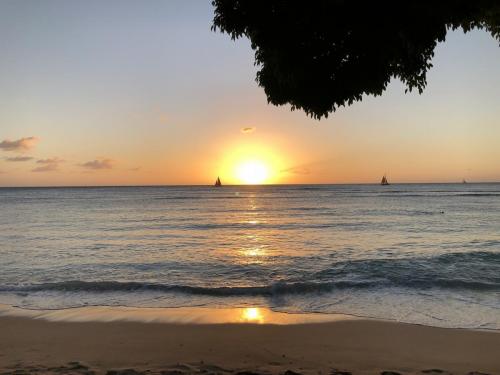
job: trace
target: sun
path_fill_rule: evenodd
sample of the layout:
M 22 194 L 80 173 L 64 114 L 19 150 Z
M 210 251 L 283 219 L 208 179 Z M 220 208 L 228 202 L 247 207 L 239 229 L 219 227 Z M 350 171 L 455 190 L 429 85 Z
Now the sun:
M 283 157 L 284 153 L 280 151 L 279 145 L 275 145 L 272 147 L 268 144 L 261 142 L 257 143 L 251 142 L 245 143 L 228 141 L 220 147 L 223 151 L 218 158 L 217 164 L 213 169 L 211 176 L 220 177 L 222 184 L 229 185 L 252 185 L 275 184 L 280 182 L 281 174 L 285 164 L 290 164 L 291 162 L 285 163 Z
M 257 160 L 251 160 L 249 161 L 245 161 L 237 165 L 236 170 L 236 175 L 239 180 L 243 183 L 248 184 L 261 184 L 265 182 L 269 177 L 270 172 L 268 166 L 264 162 Z

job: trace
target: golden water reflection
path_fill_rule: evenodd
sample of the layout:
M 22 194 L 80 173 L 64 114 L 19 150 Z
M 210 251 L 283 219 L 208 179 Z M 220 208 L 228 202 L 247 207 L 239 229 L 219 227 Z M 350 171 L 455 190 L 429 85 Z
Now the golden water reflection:
M 254 224 L 258 224 L 261 222 L 258 220 L 250 220 L 246 221 L 247 224 L 251 224 L 256 225 Z
M 253 247 L 251 248 L 244 249 L 239 253 L 245 257 L 261 257 L 266 255 L 266 254 L 265 250 L 261 247 Z

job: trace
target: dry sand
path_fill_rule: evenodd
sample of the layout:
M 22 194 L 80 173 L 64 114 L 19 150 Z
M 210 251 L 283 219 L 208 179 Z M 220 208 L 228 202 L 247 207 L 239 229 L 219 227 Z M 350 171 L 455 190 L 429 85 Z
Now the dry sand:
M 281 374 L 288 370 L 306 374 L 333 374 L 335 369 L 349 371 L 355 374 L 379 374 L 383 371 L 394 371 L 407 374 L 431 370 L 427 374 L 449 373 L 464 374 L 475 371 L 491 374 L 500 374 L 500 332 L 493 332 L 439 328 L 363 319 L 304 324 L 201 324 L 118 321 L 105 322 L 85 321 L 81 322 L 55 321 L 16 316 L 0 316 L 0 373 L 77 373 L 81 374 L 104 373 L 111 369 L 132 368 L 142 372 L 181 375 L 185 373 L 202 372 L 209 374 L 222 374 L 246 370 L 261 373 Z

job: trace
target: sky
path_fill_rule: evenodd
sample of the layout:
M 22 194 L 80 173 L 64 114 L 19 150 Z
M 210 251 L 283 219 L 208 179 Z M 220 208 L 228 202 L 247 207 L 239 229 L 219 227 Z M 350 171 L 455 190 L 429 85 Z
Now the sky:
M 0 8 L 0 186 L 207 184 L 212 184 L 219 175 L 223 183 L 377 183 L 385 172 L 391 182 L 427 182 L 500 181 L 500 43 L 484 31 L 449 32 L 446 41 L 438 45 L 424 94 L 404 93 L 405 87 L 395 79 L 381 97 L 368 97 L 319 121 L 286 107 L 268 106 L 264 91 L 256 85 L 253 52 L 247 39 L 231 40 L 227 35 L 211 31 L 213 9 L 209 0 L 129 1 L 2 0 Z

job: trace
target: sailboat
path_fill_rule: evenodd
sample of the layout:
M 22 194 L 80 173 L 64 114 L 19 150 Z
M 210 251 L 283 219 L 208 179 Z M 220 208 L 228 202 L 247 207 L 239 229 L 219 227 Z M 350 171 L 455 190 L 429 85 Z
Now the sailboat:
M 382 178 L 381 183 L 381 185 L 389 185 L 388 181 L 386 177 L 386 176 L 385 174 Z
M 464 184 L 466 184 L 467 182 L 464 178 L 462 182 Z
M 216 187 L 221 187 L 222 185 L 219 177 L 218 176 L 214 185 Z

